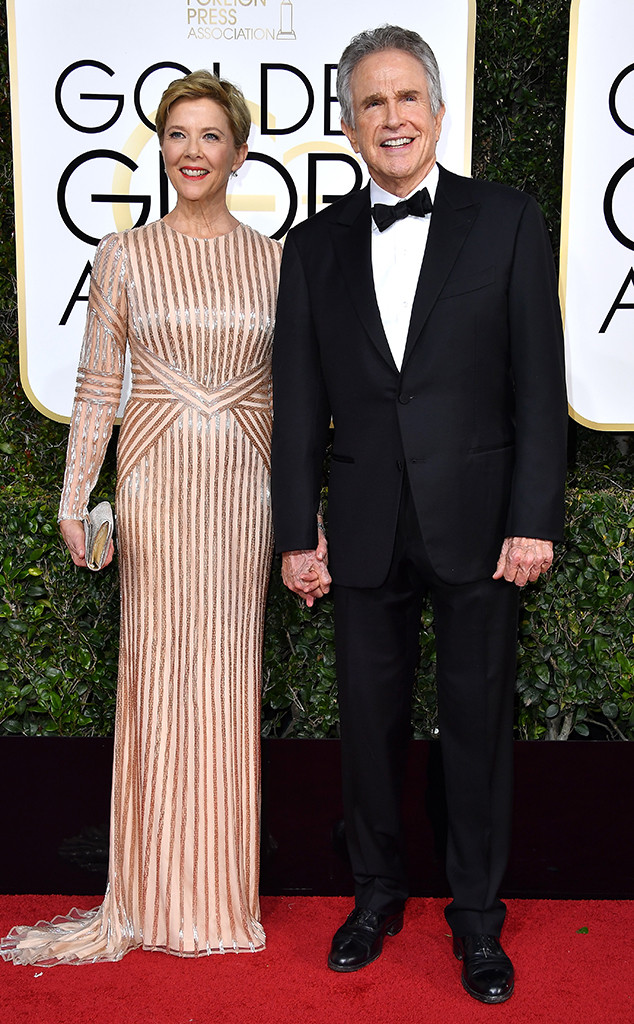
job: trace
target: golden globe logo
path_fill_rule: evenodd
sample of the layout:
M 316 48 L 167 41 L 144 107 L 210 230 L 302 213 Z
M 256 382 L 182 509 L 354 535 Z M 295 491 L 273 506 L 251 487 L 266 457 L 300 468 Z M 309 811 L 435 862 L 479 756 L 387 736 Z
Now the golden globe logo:
M 353 7 L 338 0 L 133 0 L 110 0 L 86 18 L 77 18 L 77 0 L 37 4 L 37 18 L 24 0 L 7 0 L 16 195 L 16 228 L 21 380 L 30 401 L 46 415 L 67 420 L 72 404 L 94 246 L 100 237 L 160 218 L 176 201 L 163 169 L 153 124 L 155 109 L 167 84 L 191 70 L 207 67 L 241 86 L 252 114 L 249 157 L 229 186 L 228 203 L 235 216 L 264 234 L 282 237 L 291 225 L 362 184 L 362 167 L 340 132 L 338 103 L 335 98 L 335 62 L 359 24 Z M 424 32 L 435 49 L 446 76 L 448 114 L 441 142 L 442 162 L 452 170 L 469 170 L 475 0 L 423 0 L 413 8 L 409 0 L 392 0 L 389 19 Z M 385 22 L 384 3 L 372 0 L 363 7 L 365 25 Z
M 57 186 L 57 204 L 60 217 L 68 231 L 81 241 L 94 246 L 108 228 L 97 212 L 103 204 L 112 207 L 117 230 L 144 225 L 150 218 L 165 216 L 172 204 L 168 181 L 155 139 L 154 110 L 145 109 L 144 95 L 158 96 L 162 90 L 153 86 L 153 79 L 187 74 L 191 69 L 176 61 L 155 62 L 140 73 L 129 96 L 108 86 L 117 79 L 115 70 L 99 60 L 87 59 L 72 63 L 60 73 L 55 85 L 55 101 L 59 115 L 81 138 L 97 136 L 113 129 L 131 103 L 140 123 L 118 148 L 90 146 L 73 158 L 62 171 Z M 232 210 L 275 213 L 276 223 L 267 225 L 267 232 L 277 239 L 283 237 L 297 218 L 300 203 L 310 217 L 320 204 L 330 203 L 363 184 L 361 167 L 347 145 L 323 140 L 297 142 L 291 138 L 306 124 L 319 106 L 324 135 L 342 137 L 334 88 L 335 64 L 325 64 L 315 84 L 302 69 L 281 63 L 261 63 L 258 100 L 249 104 L 259 137 L 249 152 L 245 168 L 229 199 Z M 85 259 L 73 280 L 59 323 L 66 326 L 77 303 L 87 301 L 91 262 Z M 107 178 L 113 182 L 110 191 L 98 187 Z M 95 76 L 105 82 L 100 92 L 95 90 Z M 213 64 L 214 73 L 221 75 L 220 64 Z M 158 211 L 152 200 L 158 198 Z

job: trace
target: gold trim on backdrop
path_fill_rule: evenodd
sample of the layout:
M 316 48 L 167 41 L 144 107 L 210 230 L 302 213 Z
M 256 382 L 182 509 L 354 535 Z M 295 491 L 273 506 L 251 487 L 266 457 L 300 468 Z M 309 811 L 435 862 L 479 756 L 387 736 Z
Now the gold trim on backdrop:
M 25 254 L 23 204 L 21 147 L 20 142 L 20 124 L 18 94 L 18 73 L 17 40 L 15 20 L 15 0 L 7 0 L 7 25 L 9 65 L 11 89 L 10 94 L 12 129 L 12 142 L 15 234 L 17 290 L 19 356 L 20 379 L 22 387 L 30 403 L 40 412 L 49 418 L 61 422 L 69 422 L 68 418 L 60 417 L 42 405 L 34 394 L 29 384 L 27 371 L 26 315 Z
M 579 17 L 581 0 L 571 0 L 570 14 L 565 125 L 562 199 L 560 241 L 559 284 L 559 294 L 565 328 L 569 247 L 573 143 L 573 133 L 576 93 L 576 85 L 579 32 Z M 569 416 L 576 422 L 591 429 L 614 432 L 634 430 L 634 423 L 606 423 L 592 421 L 583 416 L 569 403 Z
M 584 417 L 573 409 L 569 404 L 568 408 L 570 417 L 576 422 L 582 425 L 592 429 L 608 432 L 624 432 L 634 431 L 634 424 L 618 423 L 611 423 L 595 422 Z
M 577 55 L 579 8 L 580 0 L 571 0 L 570 16 L 565 123 L 562 203 L 560 237 L 560 264 L 559 293 L 562 310 L 565 316 L 565 308 L 569 243 L 571 183 L 571 170 L 573 147 L 573 133 Z
M 477 4 L 475 0 L 468 0 L 467 70 L 465 104 L 465 130 L 464 153 L 464 174 L 468 176 L 472 174 L 473 113 L 474 105 L 475 44 Z
M 69 423 L 69 417 L 62 416 L 49 409 L 38 400 L 29 384 L 26 327 L 26 298 L 24 229 L 20 119 L 19 115 L 17 38 L 15 20 L 15 0 L 7 0 L 7 25 L 12 133 L 13 174 L 14 182 L 14 205 L 18 324 L 19 368 L 21 386 L 31 405 L 39 412 L 48 418 L 61 423 Z

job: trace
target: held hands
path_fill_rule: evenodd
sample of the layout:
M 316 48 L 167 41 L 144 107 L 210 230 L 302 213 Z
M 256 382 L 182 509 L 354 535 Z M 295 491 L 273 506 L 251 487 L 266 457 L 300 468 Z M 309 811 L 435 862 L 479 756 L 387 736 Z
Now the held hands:
M 327 543 L 323 529 L 320 528 L 317 548 L 313 550 L 300 550 L 284 552 L 282 556 L 282 578 L 285 585 L 294 593 L 304 600 L 309 608 L 313 606 L 315 599 L 319 598 L 328 593 L 332 580 L 327 568 Z
M 493 579 L 503 578 L 514 583 L 519 587 L 523 587 L 529 582 L 535 582 L 541 574 L 547 572 L 553 562 L 553 545 L 551 541 L 518 537 L 511 537 L 504 540 Z
M 86 567 L 85 554 L 84 526 L 80 520 L 68 520 L 61 520 L 59 524 L 61 533 L 64 541 L 71 555 L 74 564 L 81 567 Z M 104 567 L 112 562 L 114 551 L 114 545 L 111 539 L 108 552 L 104 562 Z

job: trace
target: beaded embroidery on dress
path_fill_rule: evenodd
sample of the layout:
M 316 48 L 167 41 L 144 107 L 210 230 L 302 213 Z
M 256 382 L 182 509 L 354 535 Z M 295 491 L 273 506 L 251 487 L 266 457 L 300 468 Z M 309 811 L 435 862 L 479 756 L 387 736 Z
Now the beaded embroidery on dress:
M 263 620 L 272 548 L 269 479 L 271 420 L 270 362 L 281 245 L 243 225 L 218 238 L 197 240 L 158 222 L 104 238 L 95 255 L 88 316 L 70 432 L 60 518 L 82 518 L 97 477 L 119 404 L 127 340 L 134 379 L 119 435 L 116 506 L 121 594 L 121 629 L 112 795 L 109 882 L 101 907 L 14 929 L 0 944 L 0 955 L 17 963 L 83 963 L 119 959 L 130 949 L 140 947 L 187 956 L 264 948 L 265 936 L 259 918 L 260 691 Z

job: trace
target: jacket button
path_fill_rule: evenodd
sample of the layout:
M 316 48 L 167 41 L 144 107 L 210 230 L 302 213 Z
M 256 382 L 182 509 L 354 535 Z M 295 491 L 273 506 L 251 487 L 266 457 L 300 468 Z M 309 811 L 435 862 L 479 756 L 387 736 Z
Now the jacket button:
M 396 466 L 399 472 L 403 470 L 403 461 L 399 459 L 396 462 Z
M 414 397 L 414 396 L 401 393 L 398 398 L 399 403 L 404 405 L 409 403 Z

